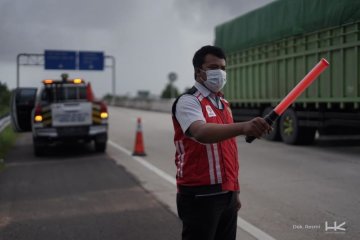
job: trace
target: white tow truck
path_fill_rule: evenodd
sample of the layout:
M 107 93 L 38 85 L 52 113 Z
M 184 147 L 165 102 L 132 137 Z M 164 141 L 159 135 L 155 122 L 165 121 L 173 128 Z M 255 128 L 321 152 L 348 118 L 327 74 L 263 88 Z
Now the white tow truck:
M 28 121 L 31 122 L 31 129 L 33 137 L 33 145 L 35 155 L 39 156 L 43 155 L 46 145 L 55 142 L 77 141 L 79 140 L 87 142 L 94 141 L 95 150 L 103 153 L 106 149 L 108 125 L 108 114 L 107 107 L 103 101 L 95 100 L 90 84 L 81 79 L 68 79 L 67 75 L 62 74 L 62 80 L 57 80 L 47 79 L 43 81 L 43 87 L 39 90 L 33 88 L 19 89 L 14 90 L 11 103 L 12 111 L 12 121 L 14 128 L 20 131 L 30 130 Z M 32 99 L 36 96 L 36 100 Z M 27 98 L 27 101 L 22 100 Z

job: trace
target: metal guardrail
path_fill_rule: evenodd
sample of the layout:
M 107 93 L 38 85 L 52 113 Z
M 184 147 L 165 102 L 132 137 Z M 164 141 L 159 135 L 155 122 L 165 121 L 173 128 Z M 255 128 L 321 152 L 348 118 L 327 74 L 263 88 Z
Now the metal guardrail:
M 10 116 L 8 115 L 6 116 L 5 116 L 1 118 L 0 119 L 0 134 L 10 123 Z
M 171 111 L 172 105 L 175 99 L 151 99 L 147 100 L 133 99 L 130 99 L 126 100 L 122 100 L 116 101 L 113 103 L 108 105 L 113 106 L 117 106 L 130 108 L 146 110 L 164 112 L 170 113 Z

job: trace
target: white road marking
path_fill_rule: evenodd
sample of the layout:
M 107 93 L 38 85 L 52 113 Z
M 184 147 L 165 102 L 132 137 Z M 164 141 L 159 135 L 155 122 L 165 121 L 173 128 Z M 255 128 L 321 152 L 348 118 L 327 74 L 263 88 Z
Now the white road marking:
M 148 162 L 144 158 L 132 155 L 132 152 L 110 140 L 107 142 L 113 147 L 133 158 L 135 161 L 139 163 L 165 180 L 171 184 L 175 186 L 176 186 L 176 179 L 165 172 L 156 167 Z M 237 221 L 237 226 L 247 232 L 254 237 L 259 240 L 277 240 L 255 226 L 238 216 Z
M 142 158 L 137 156 L 133 156 L 131 152 L 125 148 L 109 140 L 108 143 L 115 148 L 121 151 L 130 156 L 139 163 L 148 169 L 152 171 L 165 180 L 174 185 L 176 185 L 176 179 L 171 176 L 153 165 L 146 161 Z

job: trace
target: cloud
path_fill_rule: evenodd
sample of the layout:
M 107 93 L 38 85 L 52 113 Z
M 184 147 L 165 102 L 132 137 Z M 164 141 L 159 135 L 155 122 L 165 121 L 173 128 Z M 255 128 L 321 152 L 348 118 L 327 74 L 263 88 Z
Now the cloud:
M 0 53 L 1 60 L 9 60 L 14 57 L 14 51 L 20 52 L 27 51 L 43 51 L 44 48 L 56 48 L 65 49 L 69 46 L 85 46 L 104 45 L 103 42 L 110 43 L 109 38 L 120 29 L 127 29 L 133 13 L 136 9 L 136 5 L 131 1 L 108 1 L 110 4 L 105 4 L 106 1 L 92 1 L 80 0 L 76 1 L 64 0 L 60 1 L 54 0 L 48 0 L 44 1 L 36 0 L 23 1 L 19 0 L 10 0 L 0 2 L 0 40 L 1 44 Z
M 153 93 L 159 94 L 167 82 L 168 73 L 174 71 L 178 73 L 179 78 L 175 83 L 181 91 L 193 83 L 193 72 L 191 61 L 194 52 L 203 45 L 212 44 L 214 40 L 214 27 L 219 24 L 256 7 L 267 3 L 272 0 L 230 0 L 226 1 L 204 0 L 158 0 L 154 1 L 138 0 L 127 1 L 121 0 L 107 0 L 99 1 L 77 0 L 0 0 L 0 71 L 6 74 L 6 80 L 10 87 L 15 87 L 15 61 L 17 53 L 43 53 L 44 49 L 75 50 L 92 50 L 103 51 L 108 55 L 116 56 L 117 63 L 117 92 L 122 94 L 128 92 L 135 93 L 139 90 L 149 90 Z M 111 92 L 110 76 L 108 70 L 103 73 L 77 72 L 72 73 L 92 81 L 97 93 L 101 95 L 107 92 Z M 39 68 L 29 71 L 22 67 L 22 76 L 28 76 L 21 79 L 26 85 L 37 84 L 41 79 L 49 77 L 58 77 L 59 73 L 55 71 L 44 71 Z

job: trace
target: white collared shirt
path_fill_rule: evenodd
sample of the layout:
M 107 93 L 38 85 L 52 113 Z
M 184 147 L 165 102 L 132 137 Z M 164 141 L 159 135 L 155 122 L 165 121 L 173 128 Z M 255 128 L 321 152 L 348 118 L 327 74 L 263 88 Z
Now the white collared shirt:
M 183 133 L 185 133 L 193 122 L 197 121 L 201 121 L 206 122 L 205 118 L 204 118 L 201 106 L 199 101 L 194 95 L 186 94 L 181 96 L 178 101 L 176 107 L 176 111 L 175 116 L 180 125 L 182 129 Z M 219 97 L 216 96 L 204 86 L 197 82 L 195 82 L 194 86 L 203 96 L 208 98 L 218 109 L 223 109 L 223 107 Z

